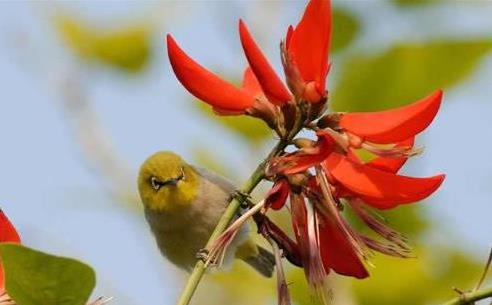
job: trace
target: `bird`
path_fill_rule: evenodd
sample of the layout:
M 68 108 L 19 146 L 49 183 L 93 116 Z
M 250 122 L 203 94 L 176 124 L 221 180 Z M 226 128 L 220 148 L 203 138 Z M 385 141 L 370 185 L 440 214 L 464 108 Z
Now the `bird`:
M 198 254 L 203 250 L 210 236 L 233 195 L 237 192 L 237 188 L 226 178 L 212 171 L 189 164 L 176 153 L 169 151 L 160 151 L 147 158 L 141 166 L 138 177 L 138 190 L 144 209 L 144 214 L 161 252 L 171 263 L 184 270 L 190 272 L 196 263 Z M 226 251 L 225 264 L 229 264 L 234 259 L 240 259 L 252 267 L 265 277 L 271 277 L 275 266 L 275 258 L 273 254 L 256 243 L 249 231 L 249 227 L 246 223 L 241 228 L 235 238 Z

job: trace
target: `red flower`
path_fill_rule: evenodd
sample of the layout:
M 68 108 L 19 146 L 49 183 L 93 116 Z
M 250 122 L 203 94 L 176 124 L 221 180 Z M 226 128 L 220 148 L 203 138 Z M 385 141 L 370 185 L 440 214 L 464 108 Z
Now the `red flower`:
M 260 96 L 253 94 L 244 88 L 239 88 L 224 80 L 200 65 L 185 53 L 178 45 L 171 35 L 167 34 L 167 42 L 168 54 L 171 65 L 177 78 L 189 92 L 201 100 L 211 105 L 218 114 L 227 115 L 247 114 L 259 117 L 267 121 L 270 126 L 273 122 L 272 115 L 280 116 L 278 112 L 264 105 L 266 100 L 277 106 L 282 106 L 293 100 L 292 94 L 288 91 L 249 32 L 244 22 L 240 19 L 239 24 L 240 38 L 246 57 L 262 91 Z M 297 99 L 314 103 L 324 101 L 326 96 L 325 83 L 328 70 L 328 54 L 331 32 L 331 10 L 328 0 L 316 0 L 310 2 L 303 17 L 294 30 L 291 26 L 287 40 L 286 60 L 284 66 L 289 86 Z
M 254 73 L 258 79 L 262 89 L 268 99 L 273 103 L 279 105 L 283 105 L 292 99 L 291 95 L 275 72 L 249 32 L 244 22 L 240 19 L 239 24 L 239 31 L 242 45 L 248 61 Z
M 321 286 L 323 275 L 333 270 L 340 274 L 361 278 L 369 276 L 364 264 L 368 250 L 374 250 L 388 255 L 407 257 L 411 254 L 404 237 L 374 217 L 368 208 L 387 209 L 425 199 L 433 193 L 443 182 L 444 174 L 426 178 L 415 178 L 396 174 L 414 150 L 414 137 L 429 125 L 435 116 L 440 104 L 442 93 L 438 91 L 429 97 L 410 105 L 391 110 L 372 113 L 348 113 L 332 116 L 336 121 L 328 125 L 332 126 L 316 132 L 318 138 L 316 142 L 303 141 L 300 149 L 271 160 L 266 171 L 268 175 L 279 178 L 267 196 L 267 201 L 271 201 L 270 207 L 278 209 L 287 203 L 287 190 L 291 189 L 290 206 L 293 224 L 301 259 L 309 281 L 314 288 Z M 380 241 L 364 236 L 353 230 L 343 218 L 340 212 L 344 204 L 351 207 L 361 220 L 385 240 Z M 355 149 L 365 149 L 378 155 L 375 158 L 365 163 L 356 155 Z M 300 190 L 299 185 L 291 186 L 287 185 L 287 181 L 291 181 L 293 175 L 305 175 L 304 183 Z M 316 234 L 309 234 L 308 225 L 314 225 Z M 392 146 L 377 146 L 377 144 L 391 144 Z M 316 175 L 312 175 L 311 169 L 315 169 Z M 293 188 L 299 189 L 293 194 Z
M 19 243 L 21 242 L 19 234 L 17 232 L 12 224 L 2 210 L 0 210 L 0 242 L 4 242 Z M 5 288 L 4 285 L 4 273 L 2 267 L 0 263 L 0 293 L 3 293 Z
M 431 95 L 409 105 L 394 109 L 378 112 L 346 113 L 342 115 L 339 124 L 340 128 L 345 131 L 357 136 L 366 141 L 382 144 L 394 143 L 408 139 L 416 135 L 421 132 L 431 123 L 438 111 L 442 100 L 442 91 L 438 90 Z
M 352 113 L 330 113 L 320 118 L 325 109 L 327 99 L 326 80 L 330 66 L 329 51 L 331 36 L 331 6 L 329 0 L 310 0 L 298 25 L 289 27 L 285 40 L 281 45 L 282 62 L 289 91 L 274 70 L 251 35 L 243 21 L 239 21 L 240 40 L 249 65 L 245 71 L 242 88 L 235 87 L 199 65 L 184 53 L 169 34 L 167 39 L 169 57 L 176 76 L 189 92 L 212 106 L 219 114 L 249 114 L 264 119 L 286 143 L 296 146 L 294 151 L 281 151 L 269 160 L 265 170 L 266 177 L 274 183 L 263 201 L 246 212 L 219 238 L 215 250 L 215 257 L 219 257 L 247 217 L 254 217 L 262 234 L 279 246 L 288 260 L 304 268 L 308 281 L 324 301 L 327 297 L 322 293 L 326 276 L 332 270 L 340 274 L 360 278 L 370 276 L 364 264 L 371 250 L 394 256 L 409 257 L 410 251 L 403 236 L 380 221 L 372 214 L 371 209 L 387 209 L 425 199 L 438 189 L 444 179 L 444 174 L 420 179 L 396 174 L 410 157 L 422 151 L 414 146 L 415 136 L 427 128 L 438 112 L 442 98 L 441 89 L 410 105 L 384 111 Z M 289 201 L 295 242 L 266 217 L 268 209 L 279 210 Z M 342 209 L 350 207 L 361 221 L 379 235 L 379 239 L 369 238 L 354 230 L 343 217 Z M 293 138 L 303 128 L 316 132 L 316 140 Z M 364 150 L 375 156 L 366 163 L 358 157 L 356 150 Z
M 167 35 L 167 45 L 169 58 L 173 69 L 178 79 L 189 92 L 210 105 L 216 110 L 223 113 L 239 114 L 244 113 L 245 110 L 252 107 L 255 99 L 251 94 L 242 88 L 238 88 L 209 71 L 197 63 L 186 54 L 177 44 L 171 35 Z
M 359 164 L 352 161 L 346 157 L 336 153 L 334 153 L 322 163 L 326 173 L 335 180 L 336 183 L 340 183 L 343 187 L 356 197 L 363 199 L 367 203 L 377 208 L 382 209 L 393 208 L 400 204 L 415 202 L 423 199 L 431 195 L 440 186 L 444 179 L 444 175 L 439 175 L 427 178 L 416 178 L 398 175 L 375 168 L 370 165 Z
M 326 79 L 329 69 L 329 62 L 328 58 L 331 36 L 331 9 L 330 2 L 325 0 L 311 0 L 307 6 L 303 16 L 301 20 L 296 27 L 289 27 L 286 37 L 287 61 L 287 70 L 292 72 L 286 72 L 288 78 L 290 78 L 291 87 L 298 88 L 296 93 L 301 94 L 306 101 L 315 103 L 321 101 L 326 95 Z

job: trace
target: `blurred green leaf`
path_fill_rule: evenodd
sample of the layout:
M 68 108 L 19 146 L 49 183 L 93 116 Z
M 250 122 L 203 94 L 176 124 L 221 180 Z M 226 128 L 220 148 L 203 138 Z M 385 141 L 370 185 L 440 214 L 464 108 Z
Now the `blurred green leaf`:
M 59 257 L 47 254 L 18 245 L 12 244 L 0 244 L 0 253 L 5 271 L 5 275 L 6 289 L 13 300 L 19 305 L 84 305 L 87 301 L 95 285 L 95 273 L 89 266 L 73 259 Z
M 386 52 L 372 56 L 354 56 L 346 59 L 331 99 L 333 109 L 339 111 L 370 111 L 386 109 L 407 104 L 425 96 L 439 88 L 448 88 L 458 84 L 473 72 L 481 59 L 492 50 L 492 39 L 479 41 L 450 41 L 434 42 L 426 44 L 407 44 L 395 46 Z
M 423 206 L 425 205 L 425 201 L 420 203 L 418 203 L 403 205 L 398 207 L 398 208 L 382 211 L 379 213 L 388 221 L 388 225 L 412 239 L 418 238 L 421 235 L 429 228 L 429 223 L 427 217 L 427 212 Z
M 197 146 L 192 149 L 193 157 L 194 161 L 195 159 L 195 164 L 212 171 L 220 174 L 225 177 L 229 177 L 228 176 L 235 171 L 228 170 L 228 166 L 219 160 L 220 157 L 215 154 L 214 152 L 202 147 Z
M 394 3 L 399 6 L 406 7 L 424 5 L 433 4 L 441 2 L 443 0 L 393 0 Z
M 204 115 L 208 118 L 218 123 L 232 132 L 238 135 L 253 145 L 259 144 L 267 139 L 272 137 L 272 133 L 269 128 L 262 120 L 244 115 L 238 116 L 220 116 L 214 113 L 211 107 L 200 101 L 196 101 L 197 107 L 200 113 Z
M 418 257 L 414 259 L 401 259 L 378 255 L 371 261 L 376 267 L 370 271 L 371 275 L 368 279 L 361 281 L 352 281 L 358 305 L 421 305 L 437 303 L 453 296 L 452 287 L 471 287 L 480 275 L 481 266 L 468 255 L 449 249 L 434 247 L 420 251 L 416 251 Z M 383 287 L 385 293 L 377 293 Z
M 288 271 L 287 278 L 289 285 L 289 291 L 293 300 L 295 304 L 300 305 L 322 305 L 322 303 L 311 290 L 307 282 L 303 269 L 299 268 L 293 268 Z
M 68 47 L 76 54 L 83 59 L 98 62 L 128 72 L 136 73 L 141 71 L 148 64 L 151 53 L 151 42 L 152 30 L 150 26 L 142 24 L 137 24 L 116 29 L 103 29 L 96 27 L 88 22 L 76 18 L 65 13 L 57 15 L 55 19 L 55 26 Z
M 276 299 L 275 278 L 266 278 L 242 261 L 235 260 L 230 268 L 221 272 L 213 273 L 202 282 L 192 303 L 198 305 L 211 305 L 228 304 L 240 305 L 263 304 L 267 304 Z
M 334 8 L 332 12 L 333 23 L 333 27 L 332 34 L 333 32 L 331 51 L 335 53 L 341 50 L 349 45 L 356 37 L 360 29 L 360 24 L 356 17 L 349 12 L 343 9 L 339 8 Z

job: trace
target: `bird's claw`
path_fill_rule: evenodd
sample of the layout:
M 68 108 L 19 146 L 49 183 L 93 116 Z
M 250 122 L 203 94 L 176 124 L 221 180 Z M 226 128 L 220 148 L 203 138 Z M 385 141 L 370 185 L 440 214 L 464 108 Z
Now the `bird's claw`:
M 207 263 L 209 255 L 209 251 L 206 249 L 201 249 L 197 252 L 196 257 L 196 258 L 200 260 L 204 263 Z

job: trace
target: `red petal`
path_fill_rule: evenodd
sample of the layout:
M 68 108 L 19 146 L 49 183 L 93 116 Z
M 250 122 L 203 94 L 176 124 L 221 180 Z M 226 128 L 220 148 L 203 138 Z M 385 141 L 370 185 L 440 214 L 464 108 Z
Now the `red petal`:
M 400 204 L 415 202 L 423 199 L 431 195 L 440 186 L 444 179 L 444 175 L 439 175 L 427 178 L 416 178 L 397 175 L 383 171 L 365 165 L 353 163 L 340 154 L 334 153 L 322 164 L 325 168 L 340 184 L 372 206 L 381 209 L 392 208 Z
M 4 213 L 4 212 L 0 210 L 0 242 L 9 242 L 20 243 L 20 238 L 17 232 L 12 224 Z
M 375 168 L 392 173 L 397 173 L 406 162 L 409 159 L 405 157 L 399 158 L 392 158 L 378 157 L 365 164 L 371 167 Z M 396 144 L 396 147 L 413 147 L 415 138 L 411 136 L 411 138 Z
M 325 79 L 328 66 L 328 57 L 331 35 L 331 8 L 329 0 L 311 0 L 307 6 L 302 18 L 292 34 L 289 44 L 289 52 L 292 56 L 305 82 L 315 81 L 320 95 L 324 95 L 325 87 Z
M 242 19 L 239 22 L 239 29 L 242 46 L 249 63 L 261 86 L 266 97 L 272 102 L 278 105 L 282 105 L 291 100 L 291 95 L 271 66 L 267 59 L 263 54 L 261 50 L 253 39 Z
M 279 210 L 284 206 L 289 195 L 290 191 L 289 183 L 284 179 L 278 179 L 268 193 L 265 200 L 265 206 L 270 207 L 275 210 Z
M 409 105 L 394 109 L 377 112 L 345 113 L 340 120 L 340 127 L 370 142 L 385 144 L 393 143 L 405 140 L 423 131 L 432 121 L 437 113 L 441 103 L 442 95 L 442 91 L 438 90 L 431 95 Z
M 21 242 L 20 237 L 12 224 L 2 210 L 0 210 L 0 242 L 8 242 L 19 243 Z M 0 261 L 0 292 L 3 292 L 4 288 L 4 272 Z
M 253 106 L 254 98 L 244 90 L 236 87 L 220 78 L 200 65 L 188 56 L 177 44 L 171 35 L 167 34 L 167 40 L 168 54 L 172 67 L 177 78 L 190 93 L 222 112 L 241 112 Z
M 250 67 L 247 67 L 244 72 L 243 77 L 242 88 L 246 91 L 251 95 L 255 97 L 257 97 L 263 95 L 263 92 L 261 87 L 256 77 Z
M 319 226 L 319 232 L 321 249 L 321 253 L 324 265 L 327 270 L 332 269 L 336 272 L 343 275 L 356 277 L 360 279 L 368 277 L 369 274 L 361 260 L 346 237 L 332 220 L 325 218 L 323 218 Z

